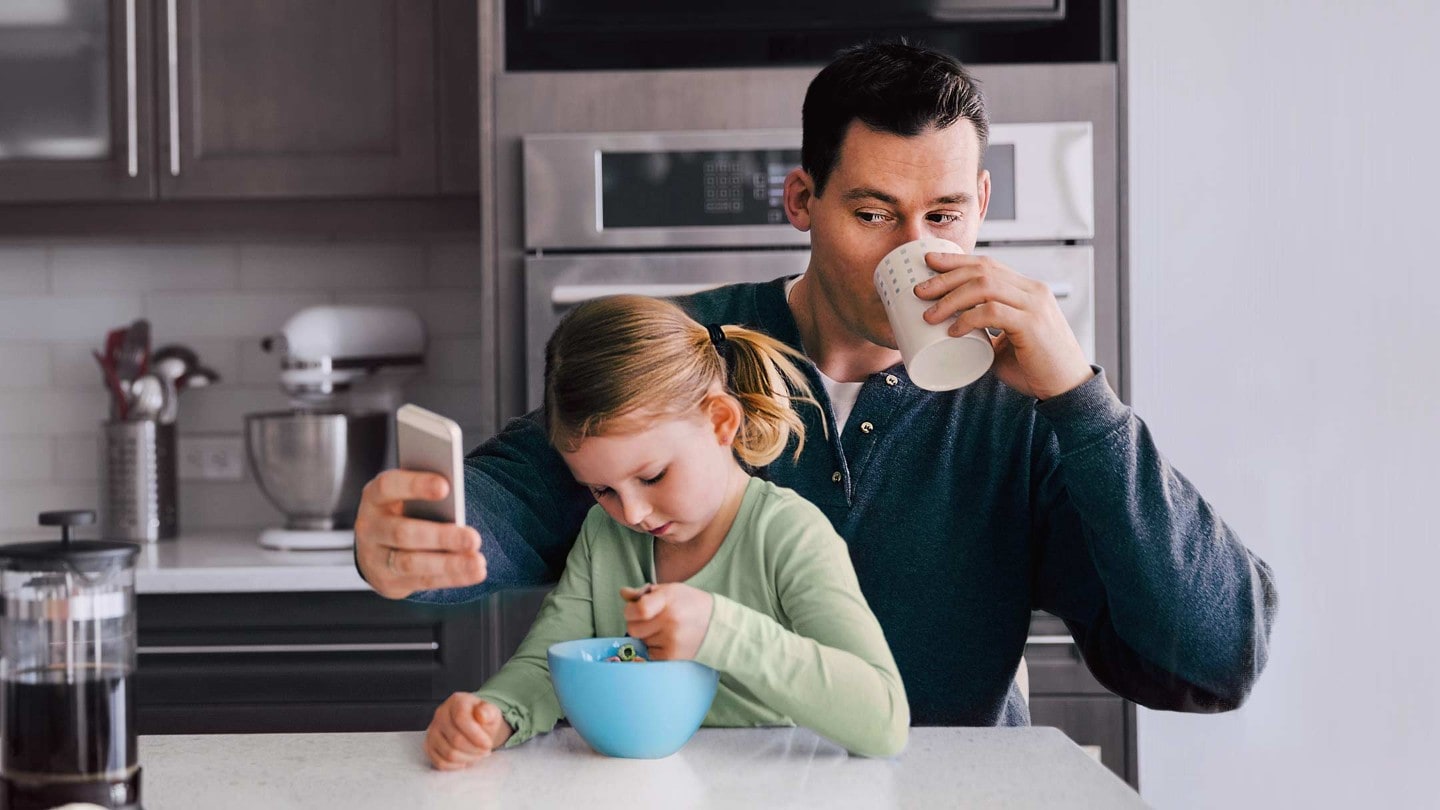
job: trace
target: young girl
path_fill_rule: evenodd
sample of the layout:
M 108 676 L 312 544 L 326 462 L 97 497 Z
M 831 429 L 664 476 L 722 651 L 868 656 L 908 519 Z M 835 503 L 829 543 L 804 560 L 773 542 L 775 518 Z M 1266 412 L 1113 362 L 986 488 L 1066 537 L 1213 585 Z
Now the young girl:
M 438 708 L 426 736 L 426 751 L 437 769 L 463 768 L 501 746 L 512 746 L 552 729 L 562 714 L 548 674 L 546 651 L 553 643 L 580 638 L 630 635 L 644 641 L 655 659 L 692 659 L 720 671 L 720 683 L 705 726 L 803 725 L 860 755 L 895 756 L 908 740 L 909 710 L 900 676 L 876 619 L 861 594 L 846 546 L 819 509 L 795 493 L 747 474 L 781 455 L 792 434 L 803 443 L 803 426 L 789 399 L 812 402 L 809 386 L 790 358 L 799 354 L 761 333 L 735 326 L 702 326 L 668 301 L 621 295 L 580 305 L 563 320 L 547 346 L 545 417 L 551 440 L 574 475 L 596 497 L 560 578 L 514 657 L 476 693 L 455 693 Z

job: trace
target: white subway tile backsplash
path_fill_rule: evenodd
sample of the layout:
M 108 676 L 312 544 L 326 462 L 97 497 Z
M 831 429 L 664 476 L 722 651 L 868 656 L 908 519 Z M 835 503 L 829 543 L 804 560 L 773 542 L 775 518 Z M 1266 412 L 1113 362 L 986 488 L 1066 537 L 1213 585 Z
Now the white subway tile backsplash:
M 65 483 L 94 482 L 100 479 L 100 460 L 99 433 L 57 436 L 55 440 L 54 480 Z
M 235 376 L 228 380 L 243 385 L 278 385 L 280 366 L 280 355 L 266 351 L 262 348 L 260 338 L 242 340 L 237 343 L 238 367 Z
M 477 382 L 482 381 L 480 370 L 481 362 L 481 354 L 484 344 L 483 338 L 463 337 L 456 338 L 442 337 L 432 339 L 427 350 L 425 377 L 427 381 L 439 383 L 468 382 Z
M 48 292 L 48 274 L 46 268 L 45 247 L 0 247 L 0 295 L 21 295 L 44 294 Z
M 81 388 L 60 388 L 25 390 L 0 390 L 0 436 L 15 436 L 28 437 L 70 434 L 97 430 L 99 424 L 107 415 L 108 405 L 103 391 L 97 383 L 93 391 Z
M 98 510 L 99 494 L 97 486 L 82 484 L 38 483 L 34 484 L 7 485 L 0 488 L 0 532 L 23 532 L 31 536 L 37 527 L 39 513 L 64 509 L 81 509 Z M 58 531 L 52 527 L 44 530 L 44 537 L 58 537 Z
M 92 352 L 103 350 L 104 338 L 103 333 L 98 333 L 93 340 L 52 342 L 47 346 L 51 364 L 53 384 L 58 387 L 92 386 L 98 391 L 102 391 L 104 384 L 103 373 Z
M 48 386 L 51 382 L 51 365 L 48 344 L 35 342 L 33 343 L 10 343 L 0 344 L 0 388 L 24 388 Z
M 244 429 L 244 416 L 250 413 L 286 410 L 290 407 L 288 399 L 276 384 L 268 386 L 223 385 L 186 391 L 182 395 L 178 427 L 181 433 L 242 433 Z
M 483 398 L 491 394 L 489 387 L 482 385 L 452 385 L 428 384 L 407 387 L 407 401 L 451 418 L 463 426 L 477 423 L 482 412 Z M 466 444 L 475 442 L 477 438 L 466 433 Z
M 223 377 L 221 385 L 182 393 L 179 428 L 183 434 L 242 434 L 245 414 L 290 408 L 290 402 L 278 386 L 279 358 L 260 349 L 260 338 L 277 332 L 287 319 L 305 307 L 334 302 L 408 306 L 420 315 L 430 335 L 424 372 L 408 379 L 407 399 L 454 417 L 465 431 L 466 450 L 485 439 L 477 427 L 493 390 L 481 376 L 479 247 L 473 242 L 450 233 L 433 242 L 255 242 L 245 243 L 73 241 L 61 244 L 0 243 L 0 536 L 35 531 L 35 514 L 51 508 L 97 508 L 100 477 L 98 429 L 107 415 L 108 397 L 92 351 L 102 349 L 106 332 L 144 316 L 152 322 L 152 350 L 168 343 L 186 344 Z M 181 482 L 181 531 L 277 526 L 283 518 L 248 476 L 241 482 Z
M 195 245 L 177 244 L 155 245 L 110 244 L 106 245 L 68 245 L 55 247 L 52 252 L 51 271 L 54 292 L 61 294 L 88 293 L 107 291 L 131 291 L 232 290 L 238 287 L 239 273 L 236 247 L 232 245 Z
M 422 287 L 425 283 L 424 246 L 410 244 L 344 245 L 322 244 L 251 244 L 240 247 L 241 287 L 253 290 L 391 288 Z
M 182 540 L 185 533 L 203 529 L 255 529 L 258 540 L 259 529 L 284 526 L 284 515 L 271 504 L 252 480 L 237 482 L 181 481 L 178 501 L 180 508 L 179 521 Z
M 48 481 L 52 477 L 54 465 L 54 441 L 48 437 L 0 437 L 0 482 L 39 481 Z
M 127 324 L 142 315 L 142 304 L 140 295 L 109 295 L 105 296 L 0 297 L 0 341 L 59 340 L 95 340 L 97 347 L 102 343 L 106 330 Z
M 322 292 L 299 293 L 245 293 L 211 294 L 197 293 L 149 294 L 145 296 L 144 312 L 152 324 L 152 334 L 188 335 L 197 338 L 255 338 L 277 332 L 289 317 L 305 307 L 329 302 L 330 295 Z
M 429 248 L 427 280 L 429 288 L 479 288 L 481 284 L 479 242 L 462 242 L 458 243 L 436 243 Z

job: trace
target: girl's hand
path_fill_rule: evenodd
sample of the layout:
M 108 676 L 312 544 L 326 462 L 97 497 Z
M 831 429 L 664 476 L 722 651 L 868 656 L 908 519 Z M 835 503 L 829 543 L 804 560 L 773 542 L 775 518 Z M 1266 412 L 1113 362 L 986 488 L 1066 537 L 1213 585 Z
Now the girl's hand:
M 439 770 L 456 770 L 465 768 L 504 745 L 513 732 L 498 708 L 470 693 L 455 693 L 438 707 L 426 734 L 424 749 L 434 767 Z
M 647 586 L 643 589 L 622 588 L 620 594 L 628 603 L 623 610 L 628 634 L 644 642 L 654 660 L 670 660 L 693 659 L 705 638 L 713 609 L 713 596 L 707 592 L 678 582 Z

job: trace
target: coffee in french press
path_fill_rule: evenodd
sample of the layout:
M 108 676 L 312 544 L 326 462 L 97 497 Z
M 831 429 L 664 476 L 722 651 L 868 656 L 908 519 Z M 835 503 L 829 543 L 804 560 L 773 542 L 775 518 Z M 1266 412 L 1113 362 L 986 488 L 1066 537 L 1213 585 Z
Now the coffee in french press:
M 83 801 L 109 808 L 139 808 L 140 780 L 130 679 L 135 666 L 135 621 L 134 563 L 139 547 L 129 543 L 70 540 L 70 527 L 94 522 L 93 511 L 41 513 L 40 524 L 62 526 L 63 540 L 0 546 L 0 726 L 0 810 L 27 810 Z

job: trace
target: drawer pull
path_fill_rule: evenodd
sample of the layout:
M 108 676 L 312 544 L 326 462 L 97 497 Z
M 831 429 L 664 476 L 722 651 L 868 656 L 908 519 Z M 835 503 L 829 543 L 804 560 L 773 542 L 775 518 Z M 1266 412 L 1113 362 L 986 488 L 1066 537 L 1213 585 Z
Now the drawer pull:
M 137 653 L 144 655 L 243 654 L 299 653 L 336 653 L 411 652 L 432 652 L 439 649 L 439 642 L 432 641 L 408 643 L 369 643 L 241 645 L 140 646 Z
M 1026 645 L 1070 645 L 1074 644 L 1073 638 L 1068 635 L 1031 635 L 1027 637 Z

